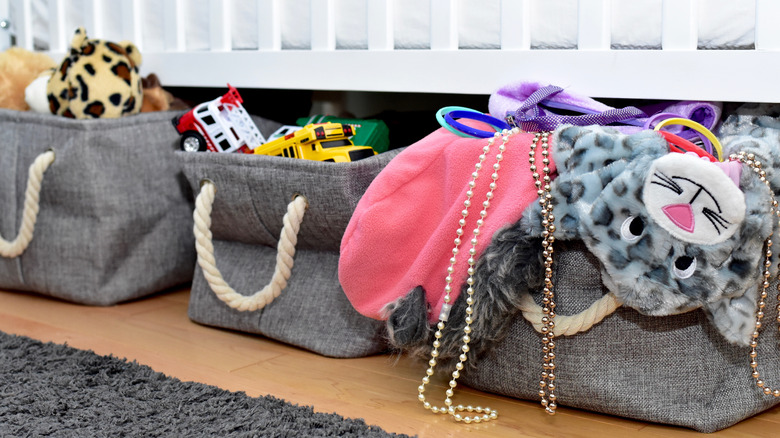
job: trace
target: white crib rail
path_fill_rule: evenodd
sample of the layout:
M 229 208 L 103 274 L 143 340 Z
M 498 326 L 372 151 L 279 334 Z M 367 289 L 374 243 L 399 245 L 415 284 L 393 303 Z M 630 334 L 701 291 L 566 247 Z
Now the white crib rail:
M 208 14 L 210 50 L 188 51 L 185 39 L 186 0 L 162 0 L 160 8 L 165 20 L 163 50 L 142 46 L 146 24 L 141 19 L 142 0 L 122 0 L 122 38 L 134 41 L 143 54 L 142 74 L 156 73 L 166 86 L 224 86 L 227 81 L 236 87 L 256 88 L 488 94 L 500 86 L 518 80 L 537 80 L 574 88 L 581 93 L 597 97 L 780 102 L 780 87 L 774 86 L 776 72 L 780 71 L 780 1 L 756 0 L 755 50 L 697 50 L 699 0 L 663 0 L 661 50 L 611 50 L 611 0 L 578 0 L 578 50 L 533 50 L 530 39 L 530 0 L 501 0 L 500 49 L 458 49 L 458 0 L 430 0 L 430 49 L 399 50 L 394 48 L 393 31 L 394 0 L 366 0 L 367 50 L 337 50 L 335 32 L 336 0 L 309 0 L 311 45 L 309 50 L 286 50 L 281 47 L 280 0 L 258 0 L 257 50 L 234 50 L 231 46 L 231 0 L 209 0 Z M 64 0 L 48 0 L 50 54 L 57 59 L 65 52 L 71 30 L 63 28 Z M 0 0 L 0 14 L 14 1 L 19 15 L 13 24 L 17 46 L 34 48 L 28 0 Z M 102 37 L 106 0 L 82 0 L 89 36 Z

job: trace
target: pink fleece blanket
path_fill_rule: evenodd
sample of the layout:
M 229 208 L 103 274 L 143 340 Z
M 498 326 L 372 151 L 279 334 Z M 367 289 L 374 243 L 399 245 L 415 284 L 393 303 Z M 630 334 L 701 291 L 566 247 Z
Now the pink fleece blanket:
M 403 151 L 377 176 L 359 202 L 342 239 L 339 266 L 339 279 L 352 305 L 363 315 L 380 320 L 386 319 L 386 306 L 407 294 L 419 284 L 425 288 L 429 309 L 429 321 L 436 322 L 444 300 L 445 279 L 469 182 L 487 139 L 461 138 L 441 128 Z M 496 188 L 478 239 L 477 256 L 486 248 L 495 230 L 518 220 L 527 206 L 538 199 L 529 166 L 528 155 L 533 134 L 519 133 L 510 137 L 499 172 Z M 465 280 L 470 240 L 491 180 L 492 168 L 502 139 L 498 138 L 487 155 L 476 183 L 454 274 L 452 301 L 456 299 Z M 473 126 L 486 130 L 491 127 L 472 121 Z M 541 163 L 541 154 L 537 149 L 537 157 Z

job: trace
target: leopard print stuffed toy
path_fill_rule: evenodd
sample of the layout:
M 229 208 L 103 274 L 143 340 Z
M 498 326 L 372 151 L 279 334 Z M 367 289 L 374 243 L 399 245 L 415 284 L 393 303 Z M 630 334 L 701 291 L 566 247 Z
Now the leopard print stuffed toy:
M 713 325 L 727 340 L 738 345 L 748 345 L 754 328 L 759 280 L 763 271 L 765 241 L 773 231 L 768 188 L 747 168 L 737 162 L 714 163 L 692 154 L 671 153 L 667 142 L 658 132 L 646 131 L 628 136 L 606 127 L 560 127 L 553 135 L 552 154 L 559 174 L 551 184 L 558 240 L 581 240 L 600 262 L 603 284 L 622 304 L 646 315 L 665 316 L 702 308 Z M 475 304 L 471 336 L 472 357 L 476 357 L 504 335 L 504 330 L 518 314 L 522 296 L 541 292 L 543 279 L 541 208 L 536 202 L 525 211 L 521 219 L 494 234 L 491 243 L 478 260 L 474 276 Z M 418 287 L 397 304 L 387 322 L 393 344 L 424 358 L 433 338 L 425 318 L 424 291 Z M 459 294 L 440 342 L 439 359 L 449 361 L 460 354 L 466 292 Z M 769 171 L 780 163 L 778 145 L 761 147 L 744 139 L 723 144 L 729 149 L 759 153 Z
M 139 70 L 142 58 L 137 48 L 130 42 L 115 43 L 98 39 L 89 39 L 84 28 L 78 28 L 73 37 L 69 54 L 51 74 L 45 87 L 50 113 L 76 119 L 113 118 L 139 113 L 143 105 L 142 80 Z

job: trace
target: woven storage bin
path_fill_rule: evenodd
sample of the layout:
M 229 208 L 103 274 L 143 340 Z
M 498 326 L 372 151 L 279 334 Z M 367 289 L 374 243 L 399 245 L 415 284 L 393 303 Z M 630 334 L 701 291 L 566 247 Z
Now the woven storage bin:
M 189 311 L 190 318 L 198 323 L 259 334 L 327 356 L 336 357 L 357 357 L 378 353 L 386 349 L 384 323 L 359 315 L 347 300 L 338 279 L 338 265 L 340 241 L 355 206 L 369 184 L 397 152 L 392 151 L 351 163 L 333 163 L 277 157 L 236 154 L 179 153 L 189 182 L 198 195 L 195 213 L 209 223 L 202 225 L 209 237 L 207 256 L 201 255 L 193 280 Z M 231 307 L 216 296 L 213 286 L 204 277 L 204 259 L 210 273 L 214 267 L 238 301 L 257 292 L 274 279 L 280 236 L 288 235 L 298 225 L 299 229 L 293 236 L 294 257 L 285 259 L 292 267 L 276 297 L 271 294 L 270 303 L 255 310 L 243 310 Z
M 4 133 L 0 147 L 0 233 L 3 237 L 4 256 L 0 257 L 0 288 L 36 292 L 74 302 L 92 305 L 107 305 L 144 296 L 191 280 L 195 260 L 191 230 L 192 197 L 174 154 L 179 136 L 169 123 L 174 113 L 151 113 L 116 119 L 80 120 L 0 109 L 0 132 Z M 26 237 L 32 237 L 25 246 Z
M 730 345 L 710 324 L 703 312 L 699 310 L 678 315 L 662 317 L 643 316 L 632 309 L 622 307 L 585 332 L 556 338 L 556 376 L 558 404 L 641 420 L 689 427 L 704 432 L 712 432 L 727 427 L 778 404 L 780 398 L 764 395 L 751 376 L 749 348 Z M 509 327 L 506 336 L 477 361 L 475 368 L 463 373 L 461 381 L 470 387 L 512 397 L 537 401 L 542 363 L 541 336 L 523 316 L 518 314 Z M 580 313 L 605 294 L 597 261 L 581 242 L 558 241 L 553 281 L 556 291 L 557 314 L 564 315 Z M 766 325 L 759 339 L 759 370 L 769 386 L 780 385 L 780 353 L 774 321 L 777 313 L 772 298 L 766 310 Z

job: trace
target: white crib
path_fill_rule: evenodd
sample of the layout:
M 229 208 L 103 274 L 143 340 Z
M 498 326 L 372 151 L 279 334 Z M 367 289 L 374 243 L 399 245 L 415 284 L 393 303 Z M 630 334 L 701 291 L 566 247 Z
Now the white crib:
M 604 0 L 429 0 L 412 2 L 399 0 L 199 0 L 121 0 L 0 0 L 0 49 L 14 43 L 27 49 L 45 50 L 56 60 L 66 52 L 74 26 L 83 24 L 91 37 L 133 41 L 143 53 L 142 74 L 157 73 L 165 86 L 190 87 L 224 87 L 226 82 L 241 88 L 329 90 L 416 93 L 490 94 L 502 85 L 522 79 L 546 82 L 568 87 L 584 95 L 601 98 L 680 99 L 749 102 L 780 102 L 780 88 L 773 83 L 780 66 L 780 2 L 773 0 L 656 0 L 634 1 Z M 701 31 L 705 24 L 726 27 L 709 18 L 703 23 L 704 13 L 712 14 L 726 3 L 748 14 L 748 46 L 701 49 Z M 658 18 L 657 48 L 616 48 L 616 22 L 631 36 L 632 28 L 649 19 L 648 14 Z M 534 30 L 560 20 L 563 31 L 574 32 L 572 47 L 550 48 L 535 43 Z M 409 16 L 422 23 L 428 40 L 421 45 L 398 45 Z M 489 31 L 489 44 L 472 46 L 464 43 L 464 25 L 472 23 Z M 347 18 L 348 29 L 362 34 L 362 41 L 354 47 L 339 41 L 339 24 Z M 303 43 L 297 46 L 286 39 L 290 29 L 298 30 Z M 251 36 L 252 44 L 244 47 L 236 43 L 236 32 Z M 652 14 L 630 10 L 630 4 L 650 4 Z M 724 9 L 719 20 L 730 24 L 736 15 Z M 629 10 L 628 18 L 616 18 L 616 12 Z M 479 18 L 480 13 L 489 10 L 495 15 Z M 198 35 L 201 45 L 193 44 L 191 36 Z

